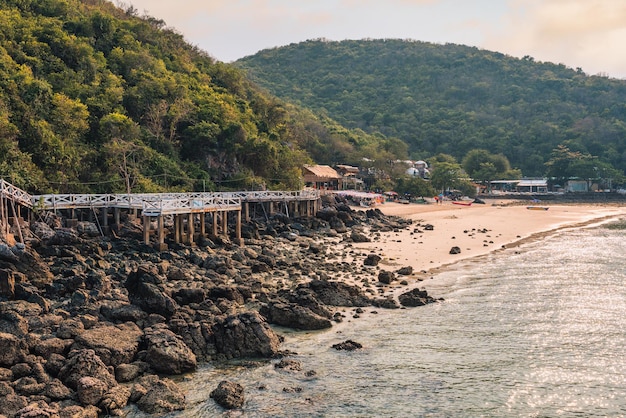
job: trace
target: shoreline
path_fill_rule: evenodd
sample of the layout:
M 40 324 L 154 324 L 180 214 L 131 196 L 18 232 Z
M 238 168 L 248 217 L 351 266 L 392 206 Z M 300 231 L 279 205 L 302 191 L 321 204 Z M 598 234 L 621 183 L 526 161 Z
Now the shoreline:
M 399 276 L 385 291 L 395 294 L 423 284 L 424 280 L 444 272 L 452 270 L 463 262 L 475 261 L 483 257 L 540 240 L 545 237 L 567 229 L 592 227 L 617 220 L 626 216 L 626 207 L 614 204 L 548 204 L 549 210 L 536 211 L 526 209 L 526 202 L 515 202 L 508 201 L 482 205 L 477 204 L 467 207 L 453 205 L 449 202 L 439 205 L 386 203 L 377 207 L 387 216 L 398 216 L 413 220 L 413 225 L 403 230 L 381 233 L 372 242 L 351 244 L 353 248 L 362 252 L 375 253 L 382 257 L 379 269 L 394 271 L 406 266 L 414 268 L 411 276 Z M 451 247 L 458 247 L 460 254 L 451 254 Z M 423 229 L 426 224 L 434 226 L 432 231 Z M 405 280 L 409 284 L 398 286 L 400 280 Z

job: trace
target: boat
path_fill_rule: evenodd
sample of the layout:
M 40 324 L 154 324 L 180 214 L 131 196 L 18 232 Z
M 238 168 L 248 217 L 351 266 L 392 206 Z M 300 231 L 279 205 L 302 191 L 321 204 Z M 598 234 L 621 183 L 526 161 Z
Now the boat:
M 532 210 L 547 210 L 550 208 L 546 206 L 527 206 L 527 209 Z
M 452 205 L 453 204 L 465 206 L 471 206 L 473 202 L 471 201 L 452 201 Z

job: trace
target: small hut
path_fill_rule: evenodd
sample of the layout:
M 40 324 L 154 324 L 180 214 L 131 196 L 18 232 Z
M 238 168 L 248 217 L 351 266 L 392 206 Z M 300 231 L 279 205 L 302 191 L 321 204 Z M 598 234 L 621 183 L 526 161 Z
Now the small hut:
M 307 187 L 312 187 L 316 189 L 340 190 L 342 176 L 333 168 L 327 165 L 305 165 L 303 168 L 303 178 L 304 182 Z

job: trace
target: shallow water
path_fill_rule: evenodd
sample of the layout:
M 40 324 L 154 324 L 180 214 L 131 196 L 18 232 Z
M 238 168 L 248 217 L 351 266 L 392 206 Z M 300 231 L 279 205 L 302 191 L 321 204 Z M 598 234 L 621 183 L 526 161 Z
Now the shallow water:
M 511 250 L 466 264 L 422 283 L 432 296 L 446 298 L 444 302 L 423 307 L 374 313 L 370 309 L 360 316 L 324 332 L 297 333 L 280 330 L 287 338 L 282 348 L 299 353 L 292 357 L 302 363 L 303 372 L 276 371 L 271 361 L 255 368 L 236 365 L 220 368 L 205 366 L 182 384 L 187 393 L 189 410 L 171 416 L 286 417 L 407 417 L 496 416 L 556 417 L 626 416 L 626 261 L 623 244 L 626 232 L 599 229 L 564 232 L 517 250 Z M 243 410 L 226 412 L 209 399 L 209 393 L 223 379 L 238 381 L 245 387 L 246 401 Z M 335 351 L 331 345 L 348 339 L 364 344 L 364 349 L 352 352 Z M 304 375 L 309 369 L 316 372 L 311 378 Z

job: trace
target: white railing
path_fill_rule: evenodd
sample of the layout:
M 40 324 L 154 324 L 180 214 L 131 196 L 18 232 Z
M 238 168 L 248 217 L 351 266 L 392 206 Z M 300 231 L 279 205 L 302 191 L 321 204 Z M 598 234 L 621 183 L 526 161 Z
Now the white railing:
M 191 199 L 166 199 L 151 201 L 147 200 L 143 202 L 142 211 L 143 215 L 148 216 L 157 216 L 171 214 L 203 212 L 221 210 L 241 210 L 241 200 L 234 198 L 226 198 L 218 196 L 210 197 L 198 197 Z
M 0 179 L 0 194 L 4 197 L 12 200 L 24 206 L 32 207 L 32 196 L 23 190 L 7 182 L 3 179 Z
M 157 216 L 161 214 L 187 213 L 217 210 L 234 210 L 241 209 L 241 202 L 293 201 L 308 200 L 317 200 L 320 196 L 320 192 L 316 190 L 284 191 L 256 191 L 220 192 L 164 193 L 123 194 L 57 194 L 31 195 L 0 178 L 0 192 L 2 196 L 30 208 L 34 207 L 44 210 L 52 210 L 86 208 L 115 208 L 142 209 L 145 214 L 159 214 L 147 216 Z

